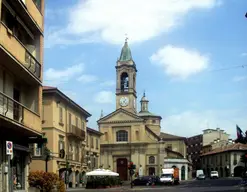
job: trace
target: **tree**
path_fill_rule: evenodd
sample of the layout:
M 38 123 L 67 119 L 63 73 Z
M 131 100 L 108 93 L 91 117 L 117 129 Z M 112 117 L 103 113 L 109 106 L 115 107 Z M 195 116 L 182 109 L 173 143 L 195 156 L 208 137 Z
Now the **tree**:
M 246 174 L 245 174 L 247 170 L 247 153 L 246 153 L 242 155 L 241 154 L 240 161 L 240 162 L 244 163 L 245 167 L 244 165 L 244 172 L 243 176 L 246 177 Z

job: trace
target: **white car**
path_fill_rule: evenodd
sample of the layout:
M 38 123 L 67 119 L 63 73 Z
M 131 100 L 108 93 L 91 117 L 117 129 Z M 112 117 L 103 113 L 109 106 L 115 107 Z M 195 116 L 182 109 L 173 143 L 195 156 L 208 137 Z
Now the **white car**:
M 214 178 L 218 179 L 219 177 L 218 171 L 211 171 L 210 176 L 211 179 L 215 179 Z

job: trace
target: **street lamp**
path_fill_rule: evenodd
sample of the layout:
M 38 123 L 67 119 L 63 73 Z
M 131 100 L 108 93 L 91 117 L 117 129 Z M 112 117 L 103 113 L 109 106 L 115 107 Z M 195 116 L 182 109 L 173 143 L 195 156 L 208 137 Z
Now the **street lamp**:
M 247 13 L 246 11 L 245 17 L 247 18 Z

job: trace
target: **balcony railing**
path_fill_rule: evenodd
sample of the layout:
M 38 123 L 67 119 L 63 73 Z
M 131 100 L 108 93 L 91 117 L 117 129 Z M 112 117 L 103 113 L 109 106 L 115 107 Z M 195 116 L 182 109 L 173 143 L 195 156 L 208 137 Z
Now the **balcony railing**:
M 8 29 L 3 23 L 0 23 L 0 44 L 2 44 L 4 48 L 10 52 L 25 68 L 35 76 L 40 79 L 41 73 L 41 65 L 39 62 L 30 52 L 13 34 L 13 32 Z
M 73 125 L 71 125 L 70 127 L 69 125 L 69 130 L 67 131 L 67 135 L 69 136 L 76 137 L 82 140 L 85 140 L 85 131 Z
M 34 130 L 41 132 L 41 127 L 40 116 L 34 112 L 33 112 L 22 104 L 3 93 L 1 91 L 0 94 L 0 116 L 2 115 L 23 125 Z

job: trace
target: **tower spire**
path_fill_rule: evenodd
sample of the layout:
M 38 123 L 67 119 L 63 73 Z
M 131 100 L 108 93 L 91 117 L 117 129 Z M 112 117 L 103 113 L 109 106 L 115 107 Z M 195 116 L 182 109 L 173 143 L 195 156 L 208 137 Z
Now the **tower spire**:
M 126 37 L 125 40 L 124 46 L 122 47 L 121 54 L 119 60 L 120 62 L 133 61 L 130 48 L 129 49 L 128 42 L 128 37 Z
M 147 98 L 146 97 L 145 91 L 144 89 L 143 96 L 140 102 L 141 104 L 141 111 L 144 112 L 148 112 L 148 102 L 149 102 Z

